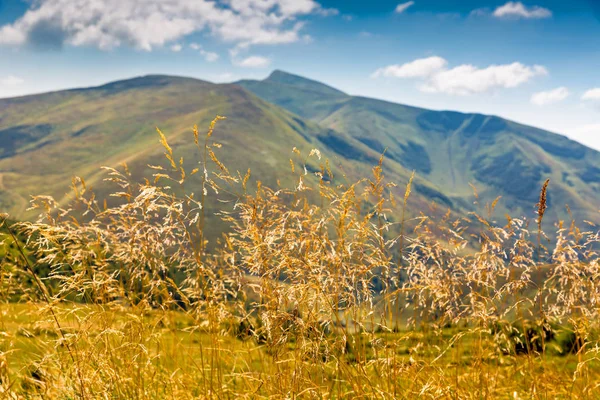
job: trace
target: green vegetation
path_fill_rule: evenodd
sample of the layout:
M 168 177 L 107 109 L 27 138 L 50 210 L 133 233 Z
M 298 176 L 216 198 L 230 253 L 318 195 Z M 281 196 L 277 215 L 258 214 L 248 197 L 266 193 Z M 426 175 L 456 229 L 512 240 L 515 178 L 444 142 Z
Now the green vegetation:
M 491 203 L 499 194 L 503 197 L 497 205 L 495 218 L 506 214 L 532 217 L 532 204 L 536 203 L 539 188 L 547 177 L 554 183 L 550 201 L 554 205 L 545 218 L 553 223 L 569 218 L 563 205 L 568 204 L 576 220 L 598 221 L 597 199 L 600 195 L 600 175 L 592 173 L 600 163 L 600 153 L 561 136 L 492 116 L 444 111 L 433 111 L 362 97 L 350 96 L 317 82 L 276 70 L 271 76 L 262 81 L 240 81 L 239 84 L 263 99 L 319 124 L 323 128 L 332 129 L 337 136 L 346 138 L 342 148 L 330 140 L 321 140 L 321 144 L 342 158 L 344 154 L 362 154 L 376 157 L 386 149 L 386 176 L 394 171 L 415 170 L 421 184 L 417 194 L 440 202 L 440 198 L 429 193 L 442 193 L 445 197 L 443 203 L 459 213 L 469 212 L 473 201 L 478 199 L 482 204 Z M 479 197 L 474 197 L 470 184 L 476 185 Z
M 110 311 L 95 307 L 77 305 L 59 309 L 64 328 L 77 339 L 77 350 L 90 392 L 86 398 L 98 398 L 105 395 L 115 398 L 210 398 L 245 397 L 252 398 L 319 397 L 354 398 L 361 395 L 367 398 L 414 398 L 419 396 L 427 398 L 497 398 L 516 397 L 562 398 L 597 397 L 597 389 L 587 388 L 600 380 L 600 362 L 592 359 L 584 377 L 573 381 L 579 365 L 578 356 L 569 351 L 568 337 L 550 342 L 544 357 L 529 357 L 523 350 L 504 352 L 492 335 L 482 336 L 465 328 L 445 328 L 441 330 L 403 330 L 391 333 L 357 334 L 349 335 L 342 354 L 318 354 L 319 362 L 297 359 L 303 353 L 301 341 L 294 337 L 273 353 L 268 342 L 236 334 L 234 328 L 221 332 L 212 332 L 206 327 L 197 327 L 195 320 L 180 312 L 155 311 L 140 315 L 138 310 Z M 52 381 L 58 376 L 72 380 L 76 372 L 65 354 L 61 354 L 63 371 L 43 358 L 54 353 L 52 345 L 60 335 L 55 326 L 40 315 L 39 305 L 3 304 L 0 322 L 4 335 L 2 351 L 13 350 L 5 356 L 3 381 L 13 383 L 9 393 L 17 394 L 78 397 L 76 387 L 57 387 L 66 381 Z M 380 373 L 386 369 L 382 356 L 392 357 L 398 370 L 392 382 Z M 440 355 L 439 345 L 451 346 Z M 533 385 L 542 395 L 531 395 Z M 339 369 L 336 365 L 340 357 L 345 361 Z M 107 352 L 105 346 L 110 346 L 112 352 Z
M 504 227 L 491 221 L 497 202 L 467 216 L 424 209 L 411 210 L 413 196 L 424 183 L 410 175 L 399 187 L 386 179 L 383 156 L 378 158 L 369 176 L 354 179 L 359 164 L 333 165 L 307 142 L 274 160 L 264 153 L 262 170 L 233 167 L 223 160 L 242 162 L 228 147 L 237 145 L 221 117 L 212 121 L 206 134 L 187 130 L 178 135 L 159 133 L 163 159 L 137 171 L 130 165 L 105 169 L 106 186 L 114 189 L 108 203 L 83 178 L 73 178 L 71 202 L 38 195 L 31 199 L 32 212 L 41 216 L 36 222 L 3 223 L 3 255 L 0 279 L 0 393 L 9 398 L 318 398 L 594 398 L 600 396 L 600 314 L 600 262 L 597 252 L 600 234 L 591 224 L 580 230 L 574 221 L 558 224 L 552 248 L 544 247 L 553 187 L 546 182 L 538 188 L 536 225 L 530 227 L 522 219 L 510 218 Z M 294 116 L 255 99 L 266 114 L 293 124 Z M 135 82 L 103 88 L 124 94 Z M 225 233 L 217 240 L 211 239 L 209 228 Z M 318 125 L 306 123 L 321 136 Z
M 549 201 L 553 205 L 545 217 L 550 224 L 570 218 L 563 205 L 568 204 L 575 220 L 599 222 L 596 204 L 600 194 L 599 153 L 560 136 L 491 116 L 427 110 L 371 99 L 351 96 L 323 84 L 277 70 L 264 81 L 242 81 L 237 84 L 214 84 L 194 79 L 165 76 L 145 76 L 97 87 L 0 100 L 0 207 L 16 218 L 33 221 L 38 215 L 26 211 L 31 193 L 51 195 L 63 205 L 69 204 L 68 183 L 73 175 L 82 176 L 100 198 L 108 198 L 112 188 L 103 180 L 102 166 L 116 167 L 127 162 L 135 182 L 152 172 L 147 166 L 159 163 L 163 153 L 152 132 L 160 125 L 171 143 L 178 146 L 185 167 L 191 170 L 199 156 L 198 149 L 190 145 L 186 135 L 193 123 L 205 126 L 216 115 L 227 115 L 230 119 L 222 122 L 219 141 L 229 150 L 221 159 L 233 170 L 245 171 L 248 167 L 267 185 L 275 188 L 278 179 L 285 180 L 276 170 L 288 162 L 291 148 L 295 146 L 304 153 L 318 147 L 331 161 L 331 168 L 340 181 L 356 181 L 366 174 L 385 150 L 384 173 L 393 182 L 405 182 L 416 171 L 414 194 L 410 197 L 409 217 L 415 217 L 433 201 L 441 206 L 434 214 L 441 217 L 449 207 L 455 215 L 467 216 L 476 201 L 483 205 L 502 195 L 492 218 L 500 221 L 506 213 L 534 219 L 533 209 L 540 186 L 546 178 L 552 179 L 553 187 Z M 213 244 L 224 228 L 212 209 L 207 215 L 211 222 L 207 235 Z M 196 175 L 187 182 L 190 188 L 200 183 Z M 318 163 L 309 160 L 308 170 L 318 171 Z M 403 196 L 402 187 L 391 188 L 397 198 Z M 479 198 L 475 197 L 470 183 L 476 187 Z M 392 218 L 401 212 L 395 207 Z

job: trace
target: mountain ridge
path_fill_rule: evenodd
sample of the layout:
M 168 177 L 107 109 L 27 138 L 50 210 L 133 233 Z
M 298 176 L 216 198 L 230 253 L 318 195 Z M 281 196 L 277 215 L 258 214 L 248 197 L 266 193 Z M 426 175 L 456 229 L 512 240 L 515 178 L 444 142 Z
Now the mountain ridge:
M 166 133 L 173 147 L 180 146 L 186 161 L 198 157 L 190 145 L 191 126 L 204 127 L 217 114 L 229 117 L 218 126 L 223 132 L 222 142 L 232 154 L 223 154 L 226 164 L 244 171 L 248 167 L 275 185 L 277 168 L 288 164 L 291 148 L 295 146 L 305 151 L 317 147 L 347 169 L 350 178 L 369 176 L 371 168 L 385 151 L 384 171 L 387 177 L 401 185 L 405 184 L 413 170 L 417 173 L 412 198 L 413 206 L 422 208 L 432 200 L 463 215 L 473 210 L 473 202 L 490 203 L 499 195 L 503 196 L 496 217 L 505 214 L 531 216 L 543 179 L 552 179 L 549 198 L 554 205 L 568 202 L 577 218 L 598 221 L 596 199 L 600 194 L 600 153 L 563 136 L 491 115 L 429 110 L 361 96 L 352 96 L 319 82 L 277 70 L 261 81 L 249 80 L 219 84 L 198 79 L 168 75 L 145 75 L 92 87 L 0 100 L 0 206 L 19 217 L 31 218 L 25 211 L 28 194 L 43 192 L 67 201 L 64 193 L 72 175 L 83 175 L 107 194 L 98 168 L 102 165 L 116 166 L 124 160 L 145 173 L 149 163 L 160 163 L 162 152 L 154 130 L 157 125 Z M 560 207 L 553 207 L 546 217 L 553 222 L 566 218 Z M 471 184 L 476 185 L 480 198 L 474 196 Z M 318 165 L 309 165 L 308 170 L 318 170 Z
M 546 131 L 493 115 L 452 111 L 436 111 L 360 96 L 321 97 L 317 108 L 311 101 L 306 101 L 305 87 L 294 87 L 293 82 L 303 78 L 296 76 L 282 78 L 280 72 L 276 82 L 269 77 L 261 81 L 242 81 L 236 82 L 264 99 L 320 124 L 322 127 L 345 133 L 378 152 L 386 150 L 386 155 L 406 169 L 413 170 L 424 176 L 445 195 L 458 200 L 465 206 L 473 201 L 471 183 L 482 189 L 484 200 L 490 202 L 499 194 L 507 197 L 505 210 L 530 215 L 532 209 L 527 209 L 528 204 L 535 204 L 543 180 L 549 176 L 552 181 L 553 197 L 571 204 L 583 218 L 599 218 L 594 212 L 596 197 L 600 195 L 600 180 L 596 179 L 594 166 L 600 165 L 600 153 L 561 134 Z M 554 222 L 565 216 L 564 212 L 558 212 L 553 216 Z
M 368 101 L 374 101 L 394 105 L 401 105 L 408 108 L 412 108 L 416 110 L 429 111 L 443 113 L 454 113 L 464 115 L 476 115 L 486 117 L 495 117 L 503 119 L 512 123 L 527 127 L 536 129 L 563 137 L 584 147 L 589 148 L 589 146 L 568 137 L 566 134 L 559 132 L 533 126 L 526 123 L 517 121 L 494 114 L 489 114 L 472 111 L 458 111 L 450 109 L 432 109 L 424 107 L 401 103 L 395 101 L 360 95 L 352 95 L 315 80 L 281 70 L 276 69 L 263 80 L 258 80 L 244 79 L 232 82 L 234 84 L 239 84 L 244 86 L 254 82 L 272 82 L 279 83 L 282 79 L 271 79 L 273 75 L 283 76 L 287 76 L 285 83 L 290 84 L 291 79 L 298 79 L 303 81 L 317 84 L 329 88 L 350 99 L 353 98 Z M 591 149 L 595 152 L 600 150 Z
M 512 123 L 539 130 L 566 138 L 568 140 L 595 151 L 600 152 L 586 145 L 568 137 L 563 133 L 533 126 L 526 123 L 513 120 L 493 114 L 488 114 L 472 111 L 458 111 L 450 109 L 432 109 L 373 97 L 358 95 L 351 95 L 341 90 L 312 79 L 306 78 L 300 75 L 284 71 L 279 69 L 274 69 L 264 80 L 258 80 L 244 79 L 231 82 L 219 83 L 224 85 L 231 84 L 244 86 L 249 82 L 272 81 L 276 82 L 280 79 L 270 79 L 274 76 L 286 76 L 300 79 L 306 82 L 315 83 L 349 98 L 369 100 L 395 105 L 399 105 L 420 110 L 425 110 L 443 113 L 455 113 L 465 115 L 478 115 L 486 117 L 496 117 L 501 118 Z M 218 84 L 211 81 L 189 76 L 154 73 L 138 75 L 130 78 L 119 79 L 97 85 L 54 90 L 38 93 L 0 98 L 0 102 L 7 100 L 13 101 L 34 96 L 40 96 L 75 91 L 81 91 L 108 88 L 116 84 L 120 84 L 138 80 L 153 79 L 170 79 L 200 82 L 208 84 Z

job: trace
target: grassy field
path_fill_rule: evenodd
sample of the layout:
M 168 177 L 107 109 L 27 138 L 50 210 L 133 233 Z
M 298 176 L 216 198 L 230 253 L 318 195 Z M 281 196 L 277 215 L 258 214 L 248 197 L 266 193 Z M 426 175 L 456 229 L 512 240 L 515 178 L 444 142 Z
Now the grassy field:
M 8 223 L 1 214 L 0 323 L 0 394 L 7 398 L 91 399 L 280 398 L 505 398 L 564 399 L 600 397 L 600 326 L 600 264 L 597 253 L 600 236 L 594 224 L 559 223 L 553 235 L 544 233 L 544 216 L 548 206 L 549 181 L 540 190 L 536 223 L 508 217 L 504 227 L 490 221 L 496 202 L 467 217 L 438 212 L 406 218 L 414 179 L 409 178 L 397 199 L 383 173 L 383 155 L 366 178 L 340 184 L 320 151 L 295 148 L 291 160 L 276 171 L 288 177 L 271 188 L 248 172 L 230 171 L 219 156 L 225 151 L 215 139 L 220 118 L 216 118 L 204 134 L 194 127 L 193 138 L 200 158 L 196 168 L 190 171 L 159 130 L 166 163 L 149 167 L 154 173 L 142 181 L 133 180 L 128 167 L 107 170 L 107 179 L 118 188 L 110 204 L 97 197 L 82 178 L 73 178 L 73 200 L 68 206 L 47 196 L 33 197 L 31 207 L 41 218 L 34 222 Z M 216 210 L 226 233 L 210 247 L 205 235 L 209 214 Z M 198 181 L 194 195 L 186 184 L 191 175 Z
M 345 355 L 337 354 L 319 364 L 308 358 L 295 339 L 275 351 L 251 339 L 236 337 L 224 331 L 212 332 L 206 327 L 197 327 L 193 318 L 178 312 L 140 314 L 137 310 L 107 311 L 100 307 L 62 306 L 57 309 L 61 316 L 62 326 L 71 341 L 77 363 L 92 397 L 151 398 L 239 397 L 240 393 L 248 397 L 383 397 L 412 398 L 418 395 L 428 397 L 459 398 L 548 398 L 597 397 L 600 393 L 593 383 L 600 379 L 600 363 L 593 359 L 582 370 L 577 354 L 560 355 L 555 349 L 542 356 L 499 354 L 492 336 L 462 328 L 447 328 L 440 331 L 406 330 L 393 333 L 367 333 L 350 335 Z M 45 306 L 11 304 L 1 307 L 3 385 L 14 393 L 35 393 L 52 398 L 60 393 L 64 397 L 77 396 L 75 381 L 72 394 L 64 384 L 76 379 L 67 350 L 55 347 L 55 342 L 60 335 L 53 323 L 38 310 Z M 388 361 L 393 361 L 395 370 L 389 371 Z M 59 374 L 63 377 L 58 381 L 53 377 Z
M 75 357 L 74 366 L 64 346 L 55 347 L 60 334 L 48 318 L 45 305 L 5 304 L 1 310 L 3 386 L 7 393 L 47 397 L 77 397 L 75 364 L 84 378 L 90 397 L 132 398 L 267 397 L 286 398 L 297 397 L 323 397 L 412 398 L 419 396 L 438 398 L 596 398 L 600 392 L 594 383 L 600 381 L 600 363 L 593 358 L 582 368 L 576 354 L 561 355 L 557 349 L 537 356 L 499 353 L 491 334 L 465 328 L 403 330 L 391 333 L 350 334 L 344 354 L 335 354 L 319 363 L 308 357 L 298 337 L 275 350 L 250 338 L 238 337 L 226 330 L 211 331 L 208 326 L 198 327 L 192 317 L 180 312 L 148 312 L 133 309 L 116 311 L 78 305 L 56 307 Z

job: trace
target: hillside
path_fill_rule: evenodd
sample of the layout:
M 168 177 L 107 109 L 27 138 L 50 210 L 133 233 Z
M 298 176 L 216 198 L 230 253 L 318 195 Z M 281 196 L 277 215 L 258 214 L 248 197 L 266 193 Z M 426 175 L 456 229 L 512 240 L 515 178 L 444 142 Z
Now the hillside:
M 64 205 L 68 202 L 69 185 L 73 176 L 82 176 L 101 200 L 118 188 L 103 181 L 107 175 L 100 167 L 105 166 L 117 167 L 125 162 L 132 173 L 132 180 L 138 182 L 154 173 L 147 165 L 165 165 L 164 152 L 155 129 L 159 127 L 167 136 L 177 161 L 181 156 L 188 171 L 196 167 L 201 155 L 194 144 L 192 129 L 195 123 L 203 133 L 215 115 L 225 115 L 228 119 L 219 123 L 213 139 L 223 145 L 217 156 L 233 171 L 239 170 L 243 174 L 251 167 L 252 178 L 274 187 L 279 179 L 285 183 L 290 168 L 289 159 L 295 157 L 291 150 L 295 147 L 301 150 L 304 158 L 312 148 L 321 148 L 326 156 L 332 159 L 332 168 L 338 180 L 345 174 L 350 181 L 370 174 L 370 168 L 378 162 L 379 153 L 348 136 L 322 127 L 263 100 L 238 85 L 230 84 L 215 84 L 194 79 L 165 76 L 145 76 L 94 87 L 0 100 L 0 208 L 16 218 L 30 219 L 36 216 L 26 211 L 31 194 L 52 195 Z M 401 184 L 406 183 L 410 171 L 401 169 L 389 172 L 388 177 Z M 186 182 L 186 191 L 199 193 L 199 173 Z M 412 200 L 422 206 L 429 202 L 429 197 L 416 195 Z M 308 171 L 315 171 L 320 168 L 314 156 L 308 163 Z M 212 234 L 218 234 L 221 228 L 218 223 L 209 223 Z M 221 204 L 209 204 L 209 217 Z M 328 150 L 323 143 L 336 144 L 332 148 L 338 152 Z M 353 149 L 353 152 L 339 153 L 339 148 Z
M 281 178 L 285 181 L 293 146 L 305 154 L 318 147 L 331 162 L 338 183 L 369 176 L 381 153 L 386 150 L 384 169 L 386 178 L 397 183 L 395 197 L 401 197 L 411 172 L 415 170 L 417 175 L 410 201 L 410 213 L 415 215 L 434 200 L 440 213 L 449 208 L 459 215 L 482 210 L 485 203 L 502 196 L 497 212 L 499 217 L 506 213 L 534 217 L 534 208 L 543 179 L 552 178 L 548 222 L 567 217 L 563 205 L 568 203 L 577 218 L 598 221 L 598 196 L 600 192 L 600 154 L 564 137 L 492 116 L 434 111 L 349 95 L 323 84 L 279 71 L 263 81 L 242 81 L 237 84 L 215 84 L 195 79 L 167 76 L 145 76 L 94 87 L 0 100 L 0 208 L 10 213 L 12 217 L 29 219 L 35 216 L 26 211 L 30 194 L 52 195 L 66 205 L 71 178 L 76 175 L 83 176 L 101 200 L 117 188 L 102 181 L 107 176 L 100 166 L 117 166 L 126 161 L 136 182 L 153 174 L 147 165 L 164 164 L 163 150 L 155 130 L 157 126 L 166 134 L 178 161 L 181 156 L 188 171 L 195 167 L 201 156 L 194 144 L 191 128 L 196 123 L 203 132 L 215 115 L 226 115 L 228 119 L 219 123 L 214 139 L 223 145 L 218 157 L 233 171 L 252 169 L 252 177 L 272 186 Z M 198 192 L 198 176 L 186 183 L 186 190 Z M 473 206 L 473 191 L 469 183 L 475 184 L 480 195 L 479 205 Z M 308 171 L 319 170 L 317 160 L 310 160 Z M 215 234 L 219 232 L 220 224 L 208 224 Z
M 493 116 L 445 111 L 434 111 L 362 97 L 351 96 L 318 82 L 276 70 L 264 81 L 241 81 L 237 83 L 265 100 L 281 106 L 328 129 L 348 135 L 376 152 L 382 152 L 385 148 L 390 168 L 415 170 L 419 176 L 431 183 L 444 196 L 437 196 L 437 200 L 455 208 L 469 208 L 474 199 L 471 183 L 477 187 L 481 203 L 490 201 L 502 195 L 497 214 L 504 214 L 533 216 L 533 205 L 537 202 L 540 187 L 546 178 L 551 178 L 550 203 L 547 218 L 555 221 L 566 216 L 564 205 L 568 204 L 577 219 L 599 221 L 600 171 L 600 153 L 562 136 Z M 322 141 L 341 154 L 352 154 L 361 150 L 342 148 L 328 138 Z M 437 193 L 430 193 L 430 188 L 421 188 L 421 194 L 436 197 Z
M 224 145 L 219 157 L 234 171 L 238 168 L 245 172 L 250 166 L 254 174 L 270 184 L 275 182 L 275 167 L 283 165 L 288 167 L 292 146 L 308 151 L 311 146 L 307 138 L 320 128 L 315 124 L 298 123 L 293 115 L 278 107 L 265 102 L 236 85 L 218 85 L 193 79 L 162 76 L 146 76 L 93 88 L 81 89 L 10 99 L 0 100 L 0 207 L 18 218 L 32 218 L 31 214 L 25 212 L 30 194 L 52 195 L 66 203 L 71 178 L 76 175 L 83 176 L 101 199 L 116 188 L 102 181 L 107 176 L 100 166 L 117 166 L 126 161 L 135 181 L 152 176 L 147 164 L 166 165 L 155 127 L 159 127 L 166 135 L 177 159 L 183 157 L 188 171 L 197 166 L 200 156 L 194 142 L 192 127 L 197 123 L 202 133 L 216 115 L 227 115 L 228 119 L 219 123 L 215 139 Z

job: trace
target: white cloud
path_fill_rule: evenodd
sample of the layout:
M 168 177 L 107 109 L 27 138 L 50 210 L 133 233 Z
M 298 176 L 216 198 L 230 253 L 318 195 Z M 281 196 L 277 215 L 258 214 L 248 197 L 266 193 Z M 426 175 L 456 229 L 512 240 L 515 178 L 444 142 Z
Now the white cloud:
M 415 4 L 415 2 L 413 1 L 407 1 L 409 2 L 398 4 L 397 7 L 395 9 L 395 13 L 401 14 L 402 13 Z
M 414 78 L 420 77 L 423 78 L 428 77 L 440 71 L 446 67 L 447 61 L 440 57 L 434 56 L 432 57 L 418 59 L 411 62 L 400 65 L 399 64 L 387 66 L 376 70 L 372 77 L 379 77 Z
M 479 17 L 488 16 L 490 13 L 490 9 L 488 8 L 479 8 L 470 12 L 469 16 L 472 17 Z
M 94 46 L 104 50 L 122 46 L 129 46 L 148 51 L 180 39 L 194 32 L 206 31 L 222 40 L 243 48 L 257 44 L 280 44 L 298 41 L 302 37 L 299 33 L 304 24 L 298 18 L 311 14 L 334 14 L 331 10 L 323 9 L 315 0 L 232 0 L 225 2 L 217 2 L 209 0 L 63 0 L 39 0 L 31 2 L 29 10 L 12 24 L 0 26 L 0 45 L 27 45 L 35 47 L 60 49 L 64 44 L 75 46 Z
M 210 52 L 203 50 L 200 51 L 200 52 L 204 57 L 207 62 L 214 62 L 218 60 L 219 59 L 219 55 L 218 54 L 214 52 Z
M 416 78 L 424 80 L 419 90 L 429 93 L 443 93 L 453 95 L 468 95 L 481 93 L 500 88 L 514 88 L 537 76 L 544 75 L 548 73 L 544 67 L 536 65 L 532 66 L 527 66 L 517 62 L 511 64 L 497 65 L 492 65 L 485 68 L 479 68 L 473 65 L 465 64 L 449 69 L 447 67 L 447 61 L 440 57 L 431 57 L 423 59 L 419 59 L 402 65 L 393 65 L 378 69 L 372 76 L 377 77 Z
M 552 90 L 537 92 L 532 95 L 530 100 L 533 105 L 542 106 L 562 101 L 568 97 L 570 93 L 566 87 L 560 87 Z
M 548 18 L 552 16 L 552 12 L 548 9 L 543 7 L 537 6 L 527 7 L 521 2 L 516 2 L 510 1 L 505 4 L 499 7 L 494 10 L 493 15 L 498 18 L 516 18 L 535 19 L 539 19 Z
M 318 7 L 316 10 L 316 14 L 326 17 L 332 16 L 336 16 L 340 14 L 339 10 L 334 8 L 324 8 Z
M 21 78 L 11 75 L 7 76 L 7 77 L 0 79 L 0 85 L 5 86 L 10 86 L 12 87 L 20 85 L 24 83 L 25 81 Z
M 265 57 L 259 56 L 250 56 L 240 61 L 234 62 L 234 64 L 240 67 L 249 68 L 266 68 L 271 64 L 271 60 Z
M 217 53 L 204 50 L 200 44 L 196 43 L 192 43 L 189 45 L 192 50 L 200 51 L 198 52 L 204 57 L 207 62 L 214 62 L 218 60 L 219 59 L 219 55 Z
M 182 45 L 178 44 L 175 44 L 171 46 L 171 50 L 174 52 L 180 52 L 182 49 L 183 48 Z
M 442 71 L 432 76 L 430 80 L 422 87 L 422 91 L 434 93 L 444 93 L 456 95 L 467 95 L 486 92 L 493 89 L 500 88 L 514 88 L 528 81 L 536 76 L 542 75 L 546 75 L 547 71 L 544 67 L 536 65 L 532 67 L 516 62 L 515 63 L 502 65 L 493 65 L 486 68 L 478 68 L 472 65 L 463 65 L 447 70 Z
M 582 100 L 600 100 L 600 88 L 594 88 L 586 91 L 582 96 Z

